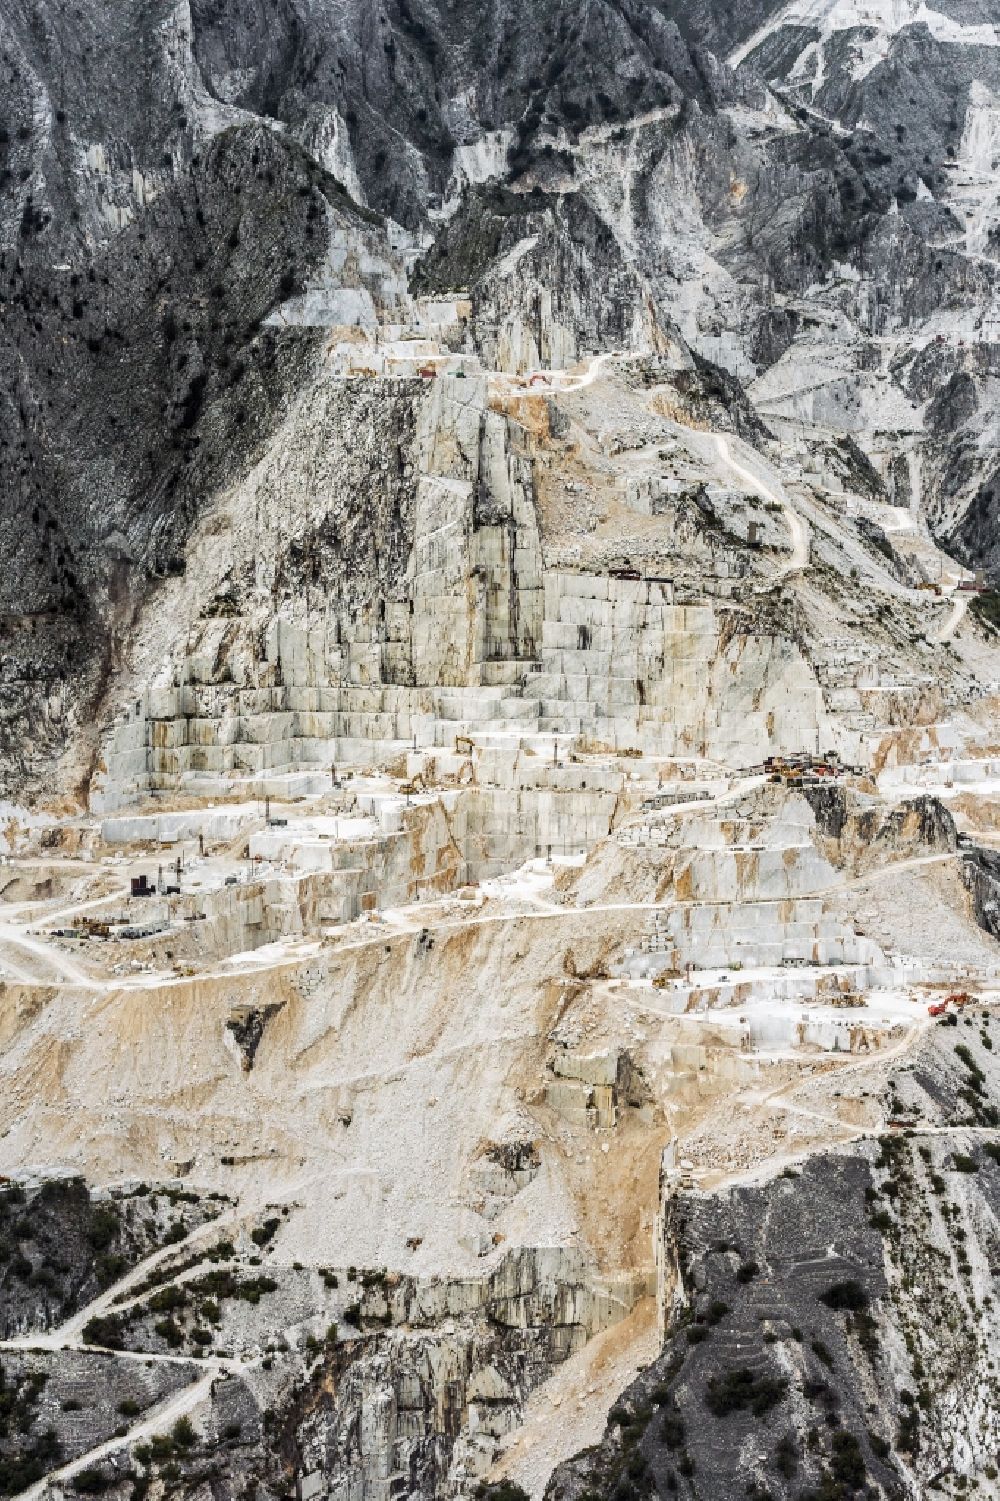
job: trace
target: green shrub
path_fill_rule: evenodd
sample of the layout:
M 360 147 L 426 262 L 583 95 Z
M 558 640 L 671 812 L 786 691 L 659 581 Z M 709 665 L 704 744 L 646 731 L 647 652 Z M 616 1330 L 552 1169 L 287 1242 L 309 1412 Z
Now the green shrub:
M 671 1451 L 677 1450 L 683 1446 L 685 1438 L 685 1425 L 678 1411 L 674 1408 L 664 1411 L 661 1422 L 660 1431 L 660 1436 L 665 1447 Z
M 995 633 L 1000 632 L 1000 593 L 993 589 L 989 589 L 975 594 L 970 603 L 970 610 L 980 624 L 990 632 Z
M 162 1338 L 173 1348 L 179 1348 L 184 1342 L 184 1336 L 183 1331 L 173 1318 L 167 1318 L 154 1323 L 154 1332 Z
M 265 1220 L 261 1226 L 254 1229 L 251 1233 L 251 1237 L 256 1245 L 261 1246 L 268 1244 L 280 1227 L 280 1219 L 272 1217 Z
M 765 1376 L 755 1376 L 752 1370 L 746 1367 L 731 1369 L 723 1376 L 713 1377 L 709 1380 L 705 1395 L 705 1403 L 716 1416 L 725 1416 L 738 1411 L 749 1409 L 758 1417 L 763 1416 L 785 1398 L 788 1384 L 784 1378 Z
M 85 1344 L 100 1346 L 111 1349 L 122 1349 L 124 1345 L 124 1326 L 120 1317 L 113 1315 L 104 1315 L 91 1318 L 84 1326 L 82 1336 Z
M 161 1289 L 150 1298 L 147 1306 L 149 1311 L 158 1313 L 171 1312 L 186 1306 L 188 1299 L 185 1289 L 181 1287 L 170 1285 Z
M 832 1443 L 831 1472 L 834 1480 L 855 1490 L 864 1485 L 866 1478 L 866 1467 L 861 1449 L 856 1437 L 846 1430 L 839 1430 L 834 1433 Z
M 190 1419 L 186 1416 L 182 1416 L 175 1423 L 171 1431 L 173 1442 L 179 1449 L 185 1450 L 189 1449 L 194 1445 L 196 1437 L 195 1431 Z
M 775 1452 L 775 1464 L 780 1474 L 788 1480 L 795 1474 L 798 1465 L 799 1455 L 798 1447 L 793 1433 L 789 1432 L 785 1434 L 779 1442 Z
M 480 1485 L 476 1490 L 476 1495 L 483 1501 L 530 1501 L 527 1492 L 514 1482 L 507 1478 L 497 1483 Z
M 832 1309 L 840 1311 L 845 1310 L 856 1312 L 867 1308 L 869 1296 L 862 1284 L 855 1279 L 849 1279 L 834 1284 L 819 1296 L 819 1301 Z
M 104 1471 L 97 1467 L 90 1467 L 78 1473 L 73 1480 L 74 1489 L 84 1494 L 98 1494 L 107 1489 L 112 1482 L 111 1477 Z
M 105 1251 L 118 1234 L 120 1227 L 120 1219 L 117 1210 L 110 1206 L 101 1205 L 94 1210 L 88 1230 L 88 1238 L 92 1247 L 97 1251 Z
M 965 1066 L 971 1076 L 981 1083 L 985 1080 L 985 1074 L 979 1066 L 969 1048 L 964 1043 L 960 1043 L 955 1046 L 955 1053 Z

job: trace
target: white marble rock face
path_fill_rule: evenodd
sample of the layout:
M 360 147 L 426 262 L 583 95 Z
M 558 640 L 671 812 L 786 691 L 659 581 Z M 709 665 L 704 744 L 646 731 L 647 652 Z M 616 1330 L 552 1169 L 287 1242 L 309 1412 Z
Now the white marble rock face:
M 118 1501 L 616 1501 L 997 1496 L 996 1265 L 1000 896 L 997 629 L 1000 19 L 997 0 L 607 0 L 371 5 L 114 7 L 0 0 L 0 1406 L 0 1489 L 25 1497 L 103 1494 Z

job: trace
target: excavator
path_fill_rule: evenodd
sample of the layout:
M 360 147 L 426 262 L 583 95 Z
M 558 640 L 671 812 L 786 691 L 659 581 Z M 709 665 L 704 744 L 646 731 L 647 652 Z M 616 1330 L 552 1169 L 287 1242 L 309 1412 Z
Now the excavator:
M 931 1017 L 939 1017 L 945 1014 L 951 1009 L 960 1011 L 966 1006 L 973 1003 L 974 999 L 969 993 L 963 991 L 950 994 L 943 1001 L 928 1006 L 928 1012 Z

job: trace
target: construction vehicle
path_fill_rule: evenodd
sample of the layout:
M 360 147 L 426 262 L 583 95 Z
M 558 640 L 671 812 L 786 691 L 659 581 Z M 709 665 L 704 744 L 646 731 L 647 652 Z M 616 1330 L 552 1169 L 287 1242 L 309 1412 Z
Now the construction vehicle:
M 974 999 L 968 992 L 953 992 L 943 1000 L 928 1007 L 928 1014 L 932 1017 L 940 1017 L 950 1012 L 961 1010 L 968 1005 L 973 1004 Z

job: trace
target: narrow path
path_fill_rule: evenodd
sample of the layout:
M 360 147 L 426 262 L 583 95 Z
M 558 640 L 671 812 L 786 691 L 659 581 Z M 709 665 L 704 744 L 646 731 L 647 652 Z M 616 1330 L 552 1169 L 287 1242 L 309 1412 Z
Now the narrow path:
M 885 1124 L 875 1127 L 855 1126 L 836 1117 L 787 1100 L 786 1096 L 805 1082 L 801 1078 L 786 1081 L 760 1096 L 747 1098 L 745 1102 L 747 1110 L 771 1110 L 812 1120 L 828 1134 L 836 1131 L 838 1143 L 847 1143 L 885 1134 Z M 770 1180 L 791 1162 L 802 1156 L 804 1146 L 784 1153 L 772 1154 L 765 1162 L 758 1161 L 728 1172 L 705 1172 L 702 1176 L 705 1186 L 713 1193 L 736 1185 Z M 906 1054 L 930 1024 L 928 1019 L 923 1019 L 913 1025 L 901 1041 L 877 1053 L 839 1064 L 831 1059 L 824 1075 L 837 1080 L 847 1074 L 881 1067 Z
M 616 357 L 613 353 L 603 353 L 591 359 L 589 369 L 582 377 L 574 378 L 559 388 L 561 392 L 572 392 L 587 388 L 595 382 L 603 369 L 610 361 Z
M 56 972 L 57 978 L 72 983 L 91 983 L 91 976 L 72 959 L 54 946 L 47 944 L 8 924 L 0 924 L 0 948 L 11 946 L 31 955 Z
M 146 1411 L 126 1433 L 114 1436 L 47 1474 L 43 1479 L 19 1494 L 15 1501 L 26 1501 L 43 1495 L 51 1482 L 69 1479 L 114 1453 L 157 1432 L 165 1430 L 196 1407 L 209 1393 L 217 1377 L 246 1370 L 245 1361 L 219 1356 L 192 1357 L 143 1351 L 107 1350 L 107 1354 L 117 1359 L 185 1366 L 198 1373 L 190 1383 Z M 236 1216 L 235 1205 L 221 1215 L 198 1226 L 180 1242 L 159 1248 L 56 1329 L 0 1341 L 0 1349 L 49 1351 L 99 1349 L 83 1344 L 81 1333 L 90 1319 L 114 1308 L 121 1295 L 139 1286 L 154 1267 L 186 1250 Z
M 716 433 L 714 440 L 719 457 L 723 463 L 751 492 L 781 508 L 791 538 L 791 555 L 781 574 L 786 577 L 804 570 L 809 564 L 809 532 L 805 523 L 783 493 L 779 493 L 761 477 L 733 458 L 727 437 Z
M 129 1445 L 168 1429 L 180 1418 L 188 1414 L 208 1395 L 219 1373 L 217 1366 L 207 1370 L 194 1382 L 147 1411 L 140 1420 L 124 1434 L 110 1439 L 54 1470 L 17 1496 L 13 1501 L 31 1501 L 44 1495 L 52 1483 L 69 1479 Z
M 783 25 L 786 12 L 791 6 L 785 6 L 776 15 L 772 16 L 748 38 L 728 55 L 726 62 L 730 68 L 736 69 L 770 36 L 777 32 Z
M 526 911 L 494 913 L 436 921 L 425 909 L 413 908 L 409 923 L 387 911 L 376 931 L 330 946 L 330 953 L 347 953 L 386 943 L 386 939 L 404 931 L 428 928 L 436 934 L 517 921 L 554 921 L 621 912 L 661 912 L 746 905 L 730 898 L 680 900 L 597 903 L 585 906 L 560 906 Z M 313 938 L 283 944 L 281 956 L 268 963 L 256 962 L 254 950 L 245 955 L 231 955 L 222 965 L 187 976 L 164 973 L 97 981 L 89 976 L 80 982 L 92 990 L 122 993 L 146 989 L 164 989 L 217 978 L 232 979 L 235 966 L 244 959 L 253 967 L 248 972 L 258 977 L 300 964 L 304 958 L 320 951 L 322 944 Z M 831 885 L 789 895 L 753 898 L 753 905 L 772 905 L 835 896 L 913 869 L 954 860 L 957 855 L 951 852 L 897 862 Z M 677 805 L 676 811 L 693 811 L 713 805 L 709 799 L 687 805 Z
M 16 1343 L 55 1349 L 82 1344 L 82 1332 L 89 1320 L 113 1310 L 121 1296 L 140 1286 L 150 1271 L 176 1256 L 180 1256 L 203 1240 L 207 1239 L 222 1226 L 235 1218 L 237 1211 L 234 1206 L 222 1214 L 195 1227 L 183 1240 L 157 1249 L 63 1324 L 40 1335 L 25 1336 Z
M 43 920 L 47 923 L 52 923 L 88 910 L 94 910 L 110 903 L 127 899 L 129 895 L 128 888 L 122 887 L 103 895 L 71 903 L 41 914 L 39 921 Z
M 37 985 L 39 982 L 37 974 L 24 969 L 8 958 L 0 958 L 0 977 L 5 976 L 22 983 Z M 0 951 L 4 945 L 0 937 Z
M 958 592 L 948 617 L 934 633 L 932 639 L 939 644 L 946 644 L 952 640 L 964 619 L 968 609 L 970 600 L 970 594 L 963 592 Z

